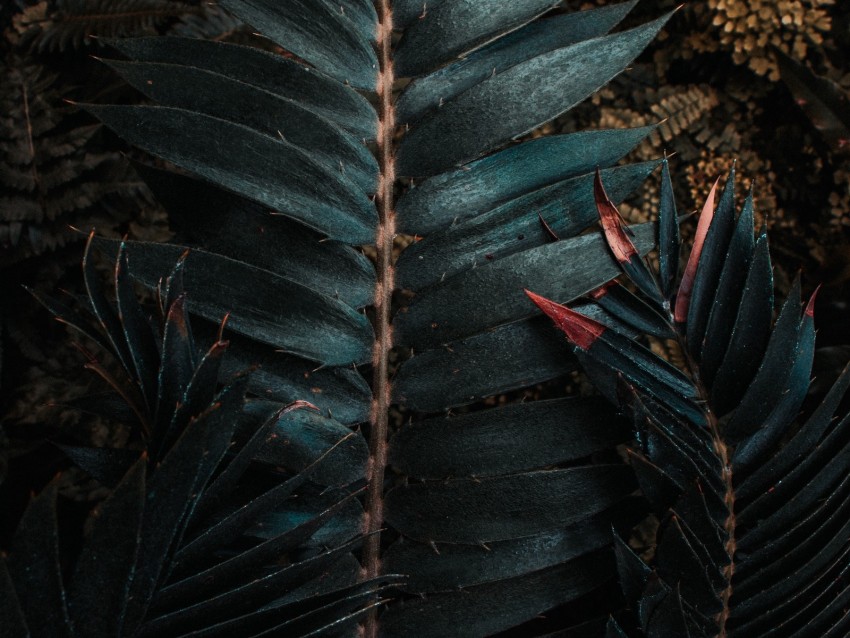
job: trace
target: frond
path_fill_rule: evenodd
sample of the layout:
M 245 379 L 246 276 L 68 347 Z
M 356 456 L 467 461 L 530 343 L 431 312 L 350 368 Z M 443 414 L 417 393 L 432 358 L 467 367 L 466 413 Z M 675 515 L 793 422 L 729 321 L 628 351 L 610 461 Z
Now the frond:
M 639 448 L 629 453 L 641 487 L 661 519 L 654 560 L 646 567 L 624 542 L 617 548 L 621 582 L 645 635 L 798 636 L 841 636 L 847 634 L 848 562 L 847 472 L 850 417 L 837 412 L 850 383 L 850 368 L 845 369 L 820 406 L 804 422 L 797 419 L 808 389 L 814 350 L 814 294 L 801 309 L 799 278 L 773 322 L 773 278 L 765 230 L 754 236 L 752 192 L 736 218 L 734 207 L 734 168 L 715 210 L 715 185 L 701 214 L 693 249 L 677 289 L 673 288 L 679 263 L 676 213 L 666 163 L 659 223 L 660 277 L 650 272 L 639 258 L 621 259 L 621 266 L 659 318 L 663 316 L 686 355 L 687 376 L 636 342 L 627 341 L 587 316 L 533 295 L 532 300 L 556 321 L 602 386 L 610 388 L 632 415 Z M 612 252 L 632 252 L 628 241 L 606 232 Z M 598 200 L 603 223 L 608 204 L 600 185 Z M 617 314 L 633 326 L 637 317 L 629 308 Z
M 212 636 L 252 635 L 269 632 L 298 636 L 355 626 L 395 577 L 358 583 L 350 551 L 359 543 L 362 510 L 348 486 L 362 474 L 367 458 L 366 443 L 329 419 L 296 411 L 313 406 L 301 401 L 287 405 L 248 398 L 249 375 L 241 374 L 217 383 L 229 344 L 219 335 L 205 351 L 197 347 L 187 312 L 183 283 L 184 263 L 180 261 L 159 292 L 159 317 L 152 323 L 137 300 L 126 251 L 119 245 L 114 274 L 116 305 L 102 291 L 91 257 L 91 239 L 83 269 L 89 296 L 80 312 L 63 302 L 38 297 L 61 320 L 90 338 L 118 361 L 126 376 L 114 376 L 93 356 L 86 366 L 102 377 L 124 402 L 90 399 L 88 405 L 113 418 L 130 409 L 142 449 L 63 448 L 71 459 L 114 491 L 97 509 L 72 574 L 63 574 L 58 555 L 57 487 L 55 482 L 32 501 L 15 534 L 9 556 L 3 562 L 4 614 L 0 622 L 3 635 L 168 636 L 197 632 Z
M 544 293 L 566 303 L 596 289 L 619 273 L 599 234 L 583 232 L 594 223 L 591 171 L 600 166 L 617 202 L 637 188 L 659 163 L 615 166 L 655 128 L 586 132 L 527 141 L 528 134 L 573 107 L 627 67 L 670 17 L 611 33 L 635 2 L 574 14 L 562 12 L 553 0 L 517 3 L 468 1 L 423 3 L 418 0 L 374 4 L 367 0 L 224 0 L 219 4 L 265 36 L 282 55 L 244 46 L 176 37 L 109 40 L 124 58 L 107 63 L 157 105 L 86 105 L 87 109 L 131 143 L 179 168 L 179 175 L 142 167 L 145 178 L 176 220 L 180 245 L 125 243 L 135 277 L 153 289 L 186 250 L 186 305 L 193 314 L 218 323 L 227 312 L 230 365 L 261 363 L 248 388 L 260 397 L 285 403 L 306 398 L 341 427 L 368 422 L 370 461 L 366 469 L 364 579 L 399 568 L 412 573 L 405 601 L 367 619 L 366 634 L 482 636 L 520 626 L 552 608 L 573 603 L 573 621 L 603 627 L 610 603 L 583 608 L 582 598 L 598 596 L 615 575 L 610 526 L 625 530 L 641 518 L 642 501 L 633 497 L 635 478 L 612 450 L 629 436 L 621 426 L 601 439 L 595 435 L 602 423 L 617 424 L 617 413 L 589 399 L 562 400 L 445 419 L 433 414 L 495 394 L 551 380 L 576 369 L 577 361 L 527 302 L 521 290 L 534 280 Z M 522 432 L 536 418 L 540 436 L 563 444 L 574 437 L 584 444 L 549 450 Z M 484 470 L 465 446 L 483 437 L 494 442 Z M 390 440 L 393 404 L 418 415 Z M 392 242 L 398 233 L 417 236 L 396 263 Z M 638 249 L 645 254 L 655 242 L 653 227 L 636 230 Z M 376 260 L 371 264 L 359 246 L 375 243 Z M 612 318 L 604 319 L 628 335 L 635 331 Z

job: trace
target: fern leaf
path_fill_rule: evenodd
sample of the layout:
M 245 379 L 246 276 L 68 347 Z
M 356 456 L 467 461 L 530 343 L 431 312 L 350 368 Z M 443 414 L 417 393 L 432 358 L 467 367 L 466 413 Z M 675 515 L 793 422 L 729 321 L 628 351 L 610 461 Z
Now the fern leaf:
M 174 261 L 187 247 L 185 308 L 209 321 L 228 315 L 229 348 L 219 375 L 239 364 L 263 363 L 246 387 L 260 398 L 286 402 L 308 398 L 322 409 L 321 419 L 290 430 L 295 450 L 315 458 L 317 427 L 331 440 L 347 426 L 368 421 L 368 464 L 355 452 L 340 453 L 337 481 L 362 473 L 367 493 L 350 514 L 322 509 L 343 530 L 353 521 L 366 536 L 360 557 L 364 584 L 386 574 L 395 555 L 415 581 L 383 615 L 372 609 L 364 616 L 364 634 L 482 636 L 526 625 L 548 609 L 573 604 L 569 624 L 602 628 L 612 604 L 585 610 L 578 599 L 598 596 L 615 574 L 609 526 L 626 529 L 640 518 L 645 502 L 631 497 L 636 479 L 612 451 L 626 436 L 622 427 L 583 456 L 564 451 L 547 457 L 533 440 L 523 441 L 523 424 L 548 406 L 523 406 L 512 412 L 483 411 L 479 419 L 500 424 L 501 439 L 519 443 L 491 450 L 489 467 L 504 469 L 481 479 L 459 437 L 444 483 L 419 474 L 410 462 L 417 449 L 392 422 L 397 408 L 437 412 L 499 392 L 557 378 L 578 366 L 521 294 L 530 281 L 543 278 L 558 301 L 570 301 L 603 285 L 619 272 L 599 233 L 582 234 L 594 221 L 591 182 L 597 164 L 611 180 L 611 197 L 620 202 L 658 165 L 613 166 L 653 128 L 578 134 L 535 141 L 516 141 L 580 102 L 628 66 L 670 16 L 609 35 L 635 2 L 573 15 L 550 11 L 557 2 L 435 2 L 424 8 L 412 2 L 226 0 L 220 4 L 283 50 L 284 56 L 232 44 L 167 37 L 110 41 L 128 59 L 109 64 L 158 105 L 89 105 L 85 107 L 131 143 L 193 175 L 169 178 L 149 168 L 141 171 L 181 225 L 181 245 L 124 244 L 131 271 L 149 289 L 168 276 Z M 182 570 L 148 630 L 176 634 L 213 621 L 212 634 L 234 632 L 229 606 L 251 627 L 247 601 L 298 581 L 298 565 L 260 577 L 248 556 L 184 577 Z M 96 310 L 120 362 L 142 386 L 149 377 L 118 327 L 115 312 L 100 305 Z M 174 375 L 157 378 L 159 397 L 173 404 L 190 357 L 170 333 L 163 362 L 174 360 Z M 304 561 L 322 570 L 351 552 L 350 536 Z M 162 430 L 149 381 L 141 421 Z M 424 234 L 400 259 L 394 243 L 399 230 Z M 243 589 L 225 590 L 243 565 L 258 579 Z M 655 243 L 649 224 L 635 234 L 642 255 Z M 633 336 L 634 328 L 606 313 L 611 329 Z M 559 409 L 586 415 L 588 402 L 560 403 Z M 374 243 L 374 264 L 370 273 L 360 247 Z M 390 458 L 404 464 L 411 475 L 387 473 Z M 453 569 L 452 586 L 424 584 Z M 441 452 L 435 446 L 421 459 L 437 468 Z M 345 618 L 357 623 L 359 612 L 337 601 Z M 434 544 L 452 549 L 416 562 Z M 450 417 L 441 435 L 451 442 L 456 420 Z M 417 419 L 413 433 L 434 427 Z
M 846 481 L 848 417 L 836 412 L 850 382 L 850 367 L 844 371 L 827 397 L 806 422 L 796 419 L 808 390 L 814 350 L 814 294 L 801 314 L 798 279 L 772 326 L 773 282 L 765 232 L 754 239 L 752 193 L 736 220 L 732 202 L 734 169 L 715 212 L 710 198 L 675 302 L 675 316 L 668 300 L 647 299 L 665 313 L 686 355 L 689 378 L 637 343 L 627 341 L 593 319 L 530 293 L 532 299 L 565 333 L 580 357 L 591 361 L 604 384 L 620 379 L 620 401 L 633 414 L 639 449 L 631 454 L 642 488 L 662 517 L 652 569 L 643 567 L 628 547 L 621 545 L 618 555 L 621 581 L 646 636 L 669 635 L 673 629 L 693 635 L 841 635 L 846 616 L 839 608 L 848 593 L 842 579 L 847 569 Z M 676 208 L 667 187 L 659 227 L 670 228 Z M 668 275 L 679 250 L 677 241 L 661 241 Z
M 160 325 L 154 330 L 136 296 L 125 245 L 119 245 L 114 280 L 117 306 L 113 306 L 100 289 L 87 252 L 85 266 L 90 296 L 83 312 L 46 298 L 39 298 L 60 319 L 91 337 L 122 364 L 127 379 L 116 379 L 94 358 L 87 365 L 114 385 L 134 413 L 144 451 L 66 448 L 69 457 L 115 489 L 99 507 L 77 563 L 64 586 L 56 550 L 59 532 L 55 514 L 57 490 L 53 484 L 32 502 L 17 532 L 8 563 L 11 584 L 4 580 L 10 607 L 9 623 L 23 622 L 34 635 L 74 630 L 93 636 L 146 635 L 201 631 L 212 635 L 287 630 L 302 636 L 331 627 L 350 626 L 377 604 L 379 593 L 396 577 L 356 584 L 355 577 L 327 579 L 327 574 L 360 540 L 362 510 L 347 487 L 361 475 L 367 461 L 367 447 L 344 427 L 325 417 L 292 419 L 291 414 L 309 403 L 245 402 L 250 378 L 243 374 L 218 383 L 227 343 L 218 338 L 204 355 L 198 351 L 190 324 L 184 287 L 186 260 L 180 260 L 161 290 Z M 300 442 L 293 455 L 277 440 L 289 436 Z M 282 567 L 280 557 L 317 550 Z M 318 495 L 309 481 L 339 487 Z M 111 403 L 99 400 L 92 405 L 108 410 Z M 292 472 L 285 481 L 278 475 L 284 467 Z M 290 505 L 295 493 L 307 504 Z M 299 588 L 309 586 L 311 595 L 298 594 Z

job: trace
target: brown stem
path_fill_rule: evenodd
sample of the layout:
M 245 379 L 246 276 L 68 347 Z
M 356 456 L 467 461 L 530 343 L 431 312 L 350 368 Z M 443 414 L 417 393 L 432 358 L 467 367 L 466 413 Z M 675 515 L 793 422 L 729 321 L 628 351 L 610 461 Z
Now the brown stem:
M 699 374 L 699 368 L 691 356 L 687 346 L 685 337 L 678 332 L 678 343 L 684 355 L 689 372 L 697 390 L 700 399 L 705 408 L 709 429 L 712 435 L 714 451 L 721 463 L 722 478 L 725 492 L 724 499 L 728 514 L 724 526 L 727 533 L 726 552 L 729 557 L 729 563 L 724 569 L 723 574 L 727 585 L 720 594 L 722 609 L 715 618 L 718 625 L 718 631 L 717 638 L 727 638 L 726 623 L 730 614 L 729 602 L 732 594 L 732 580 L 735 569 L 736 536 L 735 495 L 730 457 L 730 452 L 720 432 L 716 416 L 709 407 L 709 394 Z
M 391 401 L 391 388 L 389 378 L 389 355 L 393 345 L 391 318 L 391 305 L 394 282 L 393 244 L 395 233 L 394 189 L 395 176 L 393 140 L 395 131 L 395 116 L 392 94 L 394 79 L 391 56 L 392 38 L 392 14 L 389 0 L 380 0 L 377 4 L 379 21 L 377 38 L 380 67 L 377 86 L 379 105 L 379 123 L 377 143 L 380 174 L 376 199 L 379 221 L 376 243 L 377 265 L 377 279 L 374 302 L 376 339 L 373 351 L 374 380 L 373 385 L 374 394 L 370 423 L 370 459 L 367 477 L 365 532 L 369 534 L 363 547 L 364 579 L 376 578 L 381 572 L 381 530 L 383 523 L 383 487 L 387 453 L 388 413 Z M 372 610 L 366 618 L 363 634 L 367 638 L 377 638 L 377 611 Z

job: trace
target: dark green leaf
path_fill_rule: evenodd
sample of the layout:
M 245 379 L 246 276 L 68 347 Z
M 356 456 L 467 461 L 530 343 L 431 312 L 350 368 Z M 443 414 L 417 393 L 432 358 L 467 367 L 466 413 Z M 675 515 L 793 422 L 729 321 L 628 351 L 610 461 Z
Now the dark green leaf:
M 414 636 L 421 638 L 437 638 L 447 636 L 458 638 L 473 638 L 494 634 L 535 617 L 549 609 L 587 593 L 600 585 L 612 575 L 613 567 L 609 553 L 591 554 L 559 566 L 517 578 L 471 588 L 454 593 L 431 595 L 427 599 L 409 601 L 391 608 L 381 616 L 382 635 L 387 637 Z
M 706 382 L 715 383 L 719 390 L 712 389 L 712 395 L 715 399 L 715 411 L 723 415 L 730 404 L 731 394 L 726 396 L 722 394 L 724 388 L 746 386 L 754 377 L 758 370 L 758 364 L 764 355 L 769 336 L 774 304 L 772 271 L 766 235 L 762 235 L 756 245 L 744 284 L 741 300 L 728 342 L 712 343 L 708 334 L 703 350 L 703 369 L 708 369 Z M 711 367 L 719 350 L 725 350 L 719 370 L 713 376 Z
M 654 126 L 633 129 L 589 131 L 541 138 L 527 141 L 471 163 L 462 169 L 440 174 L 426 180 L 410 190 L 399 200 L 397 213 L 401 231 L 413 234 L 428 234 L 476 217 L 529 193 L 590 172 L 598 166 L 603 168 L 610 167 L 650 134 Z M 557 200 L 574 192 L 585 196 L 573 204 L 564 203 L 563 210 L 582 209 L 590 216 L 593 212 L 592 189 L 583 187 L 585 179 L 541 194 Z M 623 173 L 623 169 L 603 173 L 615 198 L 625 197 L 631 190 L 613 179 Z M 545 200 L 541 197 L 535 197 L 536 206 L 544 206 Z M 559 215 L 547 214 L 547 219 L 557 219 Z
M 409 477 L 424 479 L 490 476 L 540 468 L 583 457 L 623 442 L 628 438 L 628 430 L 607 402 L 592 398 L 580 399 L 575 398 L 517 404 L 468 414 L 452 418 L 434 418 L 406 425 L 390 441 L 389 462 Z
M 422 16 L 406 29 L 394 53 L 394 70 L 401 76 L 418 75 L 438 66 L 522 26 L 558 4 L 557 0 L 533 0 L 521 3 L 482 3 L 475 0 L 455 0 L 441 3 L 434 7 L 427 7 Z
M 222 0 L 221 5 L 241 19 L 259 29 L 266 37 L 310 63 L 328 75 L 360 89 L 374 90 L 377 76 L 377 57 L 370 41 L 377 32 L 377 23 L 372 33 L 364 34 L 361 23 L 357 25 L 345 17 L 340 5 L 329 0 L 288 0 L 285 6 L 274 0 Z
M 360 535 L 363 529 L 365 513 L 363 507 L 356 498 L 349 498 L 349 488 L 332 489 L 320 492 L 307 485 L 300 493 L 300 498 L 288 502 L 282 507 L 267 513 L 256 524 L 246 531 L 246 535 L 258 539 L 267 540 L 307 522 L 320 518 L 326 522 L 303 542 L 303 547 L 312 549 L 331 547 L 343 544 Z M 333 516 L 322 515 L 333 508 Z
M 281 415 L 266 441 L 253 455 L 254 460 L 295 473 L 302 471 L 326 453 L 330 451 L 311 475 L 311 480 L 322 485 L 344 485 L 354 482 L 365 475 L 369 454 L 366 440 L 361 436 L 350 436 L 351 430 L 336 421 L 309 410 L 295 410 Z M 255 402 L 248 405 L 248 411 L 259 417 L 279 408 L 279 404 L 270 404 L 266 402 Z
M 716 210 L 713 215 L 698 257 L 698 265 L 693 282 L 688 308 L 686 325 L 688 345 L 694 356 L 699 360 L 709 316 L 713 306 L 715 295 L 724 264 L 727 248 L 733 235 L 735 223 L 735 205 L 734 196 L 735 170 L 733 166 Z
M 200 250 L 193 250 L 186 258 L 186 288 L 189 292 L 189 309 L 212 321 L 220 321 L 229 314 L 228 328 L 288 352 L 330 365 L 341 365 L 368 360 L 371 355 L 372 330 L 365 316 L 340 301 L 318 293 L 311 289 L 250 265 Z M 183 247 L 143 242 L 126 242 L 127 250 L 133 262 L 133 275 L 151 289 L 167 274 L 167 264 L 172 264 L 186 251 Z M 107 246 L 113 245 L 112 240 L 98 239 L 99 244 Z
M 119 361 L 129 376 L 134 376 L 134 367 L 131 354 L 124 336 L 122 327 L 114 308 L 105 295 L 100 274 L 97 270 L 91 250 L 96 239 L 93 231 L 89 236 L 82 261 L 83 278 L 91 309 L 101 326 L 111 346 L 109 350 Z
M 615 26 L 637 4 L 633 1 L 586 11 L 560 14 L 547 19 L 533 22 L 466 55 L 459 60 L 420 78 L 415 79 L 401 94 L 396 105 L 397 118 L 400 123 L 410 122 L 429 110 L 437 107 L 491 76 L 519 63 L 551 50 L 565 47 L 587 39 L 603 35 Z M 394 7 L 394 18 L 399 12 L 397 1 Z M 436 4 L 432 1 L 427 4 L 429 11 Z M 421 32 L 428 27 L 415 27 Z M 443 46 L 439 43 L 431 46 Z
M 758 258 L 754 252 L 752 191 L 739 217 L 728 247 L 714 299 L 706 326 L 704 343 L 699 345 L 702 351 L 701 371 L 710 386 L 726 352 L 739 310 L 744 302 L 742 298 L 749 270 Z M 769 255 L 767 251 L 766 235 L 762 233 L 764 245 L 759 254 L 762 260 L 766 258 L 770 276 Z M 768 320 L 772 318 L 772 276 L 770 301 Z M 749 294 L 753 295 L 756 291 L 751 289 Z
M 183 522 L 191 507 L 199 486 L 198 481 L 208 466 L 206 456 L 210 449 L 213 425 L 220 425 L 213 415 L 221 409 L 213 406 L 206 414 L 193 421 L 183 433 L 148 480 L 145 513 L 141 533 L 137 562 L 130 589 L 124 626 L 124 632 L 132 632 L 137 630 L 146 614 L 164 568 L 170 567 L 168 559 L 174 543 L 181 535 Z
M 802 321 L 797 345 L 792 359 L 783 363 L 788 370 L 787 380 L 775 400 L 771 403 L 766 417 L 759 425 L 759 429 L 748 438 L 738 444 L 732 457 L 732 462 L 735 473 L 740 477 L 744 477 L 761 464 L 783 437 L 800 409 L 808 391 L 815 346 L 815 333 L 812 310 L 815 297 L 813 295 Z
M 424 118 L 405 136 L 399 147 L 397 174 L 411 176 L 432 175 L 474 159 L 480 155 L 530 131 L 541 124 L 572 108 L 624 69 L 654 36 L 668 19 L 669 15 L 626 32 L 593 39 L 546 53 L 516 65 L 484 81 L 445 104 L 435 113 Z
M 253 434 L 226 464 L 224 468 L 209 484 L 201 495 L 192 511 L 189 523 L 190 527 L 198 521 L 202 521 L 220 506 L 234 491 L 253 460 L 254 456 L 265 442 L 269 436 L 281 413 L 296 406 L 293 404 L 274 411 L 260 426 L 256 428 Z M 245 406 L 247 412 L 251 404 Z
M 58 481 L 54 480 L 30 502 L 15 530 L 7 563 L 8 572 L 14 584 L 18 602 L 25 618 L 30 634 L 34 638 L 71 638 L 72 630 L 66 606 L 66 596 L 62 578 L 59 553 L 57 505 Z
M 186 242 L 227 257 L 253 265 L 309 287 L 325 295 L 338 298 L 356 309 L 370 304 L 374 298 L 375 268 L 363 254 L 350 246 L 330 241 L 321 241 L 321 236 L 298 223 L 279 215 L 272 215 L 268 209 L 245 198 L 192 178 L 144 165 L 135 166 L 169 213 L 169 223 Z
M 680 262 L 680 246 L 679 223 L 668 162 L 666 158 L 662 161 L 662 172 L 658 227 L 659 265 L 659 280 L 664 298 L 669 300 L 674 292 L 674 286 L 679 272 Z
M 132 144 L 192 172 L 205 180 L 244 196 L 299 221 L 331 238 L 353 244 L 367 243 L 373 240 L 377 213 L 366 194 L 351 189 L 349 180 L 342 178 L 338 170 L 330 170 L 297 147 L 280 140 L 275 140 L 244 126 L 216 118 L 179 109 L 155 106 L 103 106 L 87 105 L 86 109 Z M 213 146 L 207 142 L 211 137 L 217 141 Z M 315 184 L 322 184 L 322 189 L 316 189 Z
M 786 364 L 795 358 L 800 332 L 800 282 L 797 278 L 784 303 L 770 337 L 766 351 L 758 371 L 746 390 L 738 389 L 738 396 L 742 396 L 724 429 L 724 437 L 734 444 L 757 429 L 779 399 L 787 384 L 791 368 Z M 713 395 L 718 393 L 719 383 L 713 390 Z
M 118 636 L 123 618 L 130 583 L 135 565 L 144 506 L 145 482 L 147 460 L 144 456 L 138 460 L 111 494 L 94 513 L 92 529 L 86 540 L 79 558 L 69 587 L 68 602 L 69 613 L 76 631 L 85 636 Z
M 603 250 L 604 238 L 599 234 L 591 234 L 549 244 L 521 252 L 457 275 L 417 296 L 407 310 L 399 315 L 395 323 L 397 342 L 417 348 L 430 347 L 466 336 L 497 325 L 528 317 L 535 312 L 521 291 L 533 283 L 539 293 L 561 302 L 568 302 L 598 287 L 621 272 L 612 257 Z M 635 228 L 635 243 L 643 255 L 650 250 L 654 241 L 655 227 L 647 224 Z
M 386 570 L 392 573 L 403 573 L 412 575 L 404 588 L 415 593 L 450 591 L 516 577 L 566 562 L 610 544 L 612 524 L 626 531 L 642 516 L 645 505 L 640 498 L 630 497 L 601 513 L 565 528 L 525 538 L 489 543 L 485 546 L 475 545 L 445 544 L 430 546 L 403 538 L 389 548 L 382 559 Z
M 276 141 L 283 141 L 301 149 L 313 159 L 321 163 L 329 173 L 338 173 L 341 178 L 348 178 L 351 182 L 350 188 L 356 188 L 367 194 L 373 193 L 377 184 L 378 167 L 374 157 L 362 143 L 307 107 L 241 81 L 198 68 L 169 64 L 138 62 L 110 61 L 110 65 L 132 86 L 163 106 L 172 107 L 218 118 L 246 126 Z
M 118 255 L 115 264 L 114 276 L 118 315 L 128 347 L 135 372 L 134 379 L 141 389 L 151 409 L 156 405 L 157 389 L 157 373 L 160 363 L 159 351 L 151 325 L 136 296 L 134 281 L 130 274 L 129 260 L 125 243 L 121 242 L 118 249 Z
M 362 375 L 352 368 L 317 368 L 314 362 L 271 350 L 262 344 L 231 333 L 227 335 L 230 344 L 220 373 L 226 378 L 252 366 L 258 366 L 252 374 L 249 389 L 254 393 L 266 399 L 287 403 L 298 400 L 307 400 L 321 409 L 324 414 L 346 425 L 368 421 L 372 393 Z
M 329 569 L 343 557 L 347 555 L 358 540 L 284 567 L 276 569 L 261 577 L 244 584 L 238 584 L 234 587 L 216 595 L 205 597 L 201 585 L 209 586 L 218 582 L 197 580 L 195 593 L 200 601 L 191 605 L 163 615 L 147 623 L 144 636 L 154 636 L 169 632 L 183 632 L 194 627 L 206 627 L 217 622 L 236 617 L 248 611 L 257 609 L 275 600 L 292 587 L 315 577 Z M 239 556 L 243 557 L 251 553 L 246 552 Z
M 423 542 L 447 542 L 476 543 L 522 537 L 556 529 L 583 519 L 602 511 L 634 490 L 632 475 L 624 465 L 593 465 L 560 470 L 542 471 L 487 478 L 480 480 L 464 479 L 414 484 L 395 488 L 386 495 L 386 520 L 405 535 Z
M 199 39 L 168 37 L 149 37 L 105 41 L 132 59 L 141 61 L 176 64 L 208 70 L 258 87 L 281 97 L 294 101 L 331 120 L 360 138 L 374 139 L 377 129 L 377 114 L 368 102 L 355 91 L 309 67 L 282 56 L 251 47 Z
M 170 438 L 169 431 L 176 414 L 184 400 L 184 395 L 192 380 L 195 370 L 195 347 L 190 333 L 188 312 L 186 308 L 185 293 L 169 305 L 162 340 L 162 355 L 163 363 L 160 367 L 157 383 L 158 391 L 156 406 L 156 418 L 153 435 L 152 445 L 154 452 L 152 456 L 157 457 L 164 442 Z M 210 391 L 214 391 L 217 376 L 213 376 Z M 208 400 L 201 408 L 207 407 Z
M 623 377 L 626 382 L 664 405 L 668 405 L 677 414 L 687 419 L 699 428 L 705 425 L 705 414 L 696 402 L 700 396 L 692 381 L 676 368 L 644 346 L 580 313 L 555 303 L 539 295 L 527 291 L 529 298 L 556 323 L 557 327 L 564 332 L 576 351 L 597 361 Z
M 667 319 L 662 316 L 658 309 L 647 303 L 614 280 L 589 294 L 593 301 L 617 319 L 630 326 L 642 334 L 647 334 L 663 339 L 674 338 L 674 332 Z
M 487 396 L 501 393 L 549 380 L 577 369 L 578 365 L 566 341 L 553 329 L 546 318 L 538 318 L 517 322 L 435 349 L 420 353 L 402 365 L 393 384 L 394 400 L 412 410 L 430 412 L 470 403 Z
M 823 401 L 789 442 L 781 450 L 735 488 L 739 498 L 745 499 L 754 497 L 758 492 L 766 491 L 812 451 L 832 422 L 834 414 L 850 385 L 850 366 L 847 365 Z
M 115 487 L 139 458 L 140 451 L 123 448 L 98 448 L 58 445 L 64 454 L 76 465 L 85 471 L 93 478 L 107 487 Z

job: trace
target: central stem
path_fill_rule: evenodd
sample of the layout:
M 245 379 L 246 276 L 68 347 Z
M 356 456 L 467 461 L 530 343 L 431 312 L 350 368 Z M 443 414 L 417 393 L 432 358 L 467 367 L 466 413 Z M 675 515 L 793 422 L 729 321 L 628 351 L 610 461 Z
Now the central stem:
M 394 288 L 394 265 L 393 248 L 395 233 L 394 188 L 395 176 L 394 153 L 395 114 L 392 96 L 394 77 L 391 55 L 392 47 L 392 15 L 389 0 L 380 0 L 377 6 L 379 19 L 377 39 L 380 68 L 377 85 L 379 105 L 379 126 L 376 138 L 380 173 L 376 197 L 379 222 L 376 240 L 376 257 L 377 277 L 374 302 L 376 339 L 373 351 L 373 398 L 370 422 L 370 459 L 367 476 L 368 483 L 365 507 L 365 531 L 368 535 L 363 549 L 364 579 L 376 578 L 381 572 L 381 540 L 380 533 L 383 523 L 383 486 L 387 455 L 388 415 L 391 402 L 391 388 L 389 378 L 389 357 L 393 344 L 391 317 L 392 296 Z M 367 617 L 364 627 L 365 638 L 377 638 L 377 613 L 373 610 Z
M 736 536 L 735 495 L 732 470 L 729 450 L 721 434 L 717 419 L 710 408 L 709 393 L 699 374 L 699 367 L 691 356 L 684 337 L 680 335 L 678 339 L 679 346 L 685 357 L 686 363 L 702 404 L 707 407 L 705 411 L 708 421 L 709 430 L 713 440 L 713 449 L 721 464 L 722 479 L 724 487 L 724 502 L 728 513 L 724 526 L 727 536 L 725 550 L 729 558 L 729 563 L 724 569 L 723 574 L 727 585 L 720 594 L 722 609 L 716 617 L 718 628 L 717 638 L 726 638 L 727 634 L 726 624 L 730 614 L 730 608 L 729 604 L 732 593 L 732 580 L 735 569 Z

